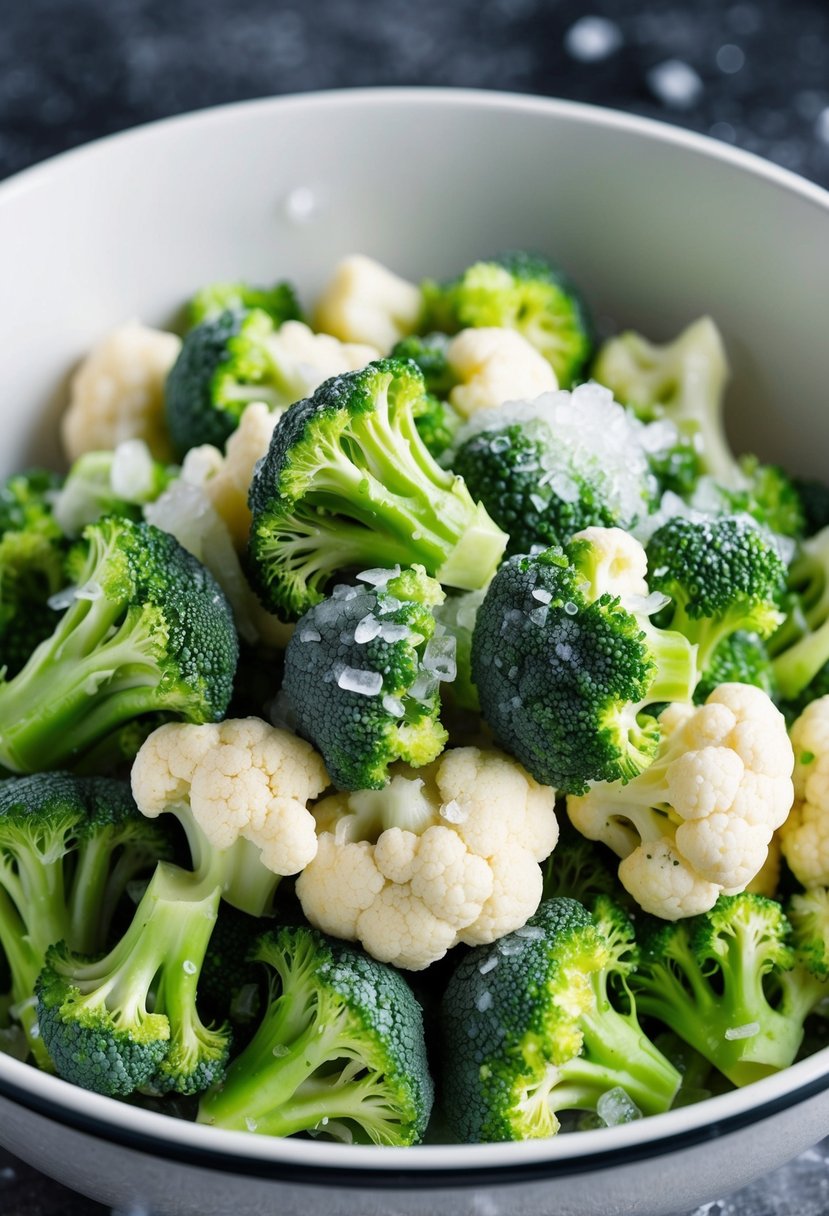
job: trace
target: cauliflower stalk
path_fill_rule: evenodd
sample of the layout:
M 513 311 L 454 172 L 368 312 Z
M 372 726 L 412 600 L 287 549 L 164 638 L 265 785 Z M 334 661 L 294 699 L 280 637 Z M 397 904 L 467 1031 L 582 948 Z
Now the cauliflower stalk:
M 773 832 L 784 823 L 791 807 L 793 757 L 783 718 L 764 691 L 748 685 L 722 684 L 698 707 L 675 702 L 660 715 L 661 743 L 654 763 L 630 783 L 596 783 L 584 796 L 568 798 L 568 812 L 573 825 L 586 837 L 606 843 L 621 859 L 619 879 L 643 910 L 670 921 L 709 911 L 721 893 L 742 892 L 764 866 Z
M 309 744 L 256 718 L 247 718 L 200 726 L 178 723 L 165 724 L 150 735 L 138 753 L 132 771 L 132 791 L 139 810 L 150 819 L 172 812 L 180 819 L 187 834 L 196 870 L 214 869 L 223 888 L 223 899 L 250 915 L 263 915 L 269 907 L 281 876 L 297 874 L 314 859 L 318 847 L 314 819 L 306 805 L 330 784 L 323 762 Z
M 336 937 L 359 941 L 374 958 L 410 970 L 423 970 L 460 942 L 475 946 L 493 942 L 523 925 L 537 908 L 542 896 L 541 862 L 552 852 L 558 837 L 553 790 L 535 782 L 518 764 L 496 751 L 468 747 L 447 751 L 435 764 L 416 772 L 402 768 L 384 790 L 340 793 L 323 800 L 315 810 L 320 846 L 298 880 L 296 889 L 306 916 L 313 925 Z
M 61 425 L 64 450 L 71 463 L 87 452 L 112 450 L 126 440 L 139 439 L 145 442 L 156 460 L 167 463 L 172 457 L 172 448 L 166 427 L 164 407 L 164 388 L 167 376 L 181 349 L 181 341 L 176 335 L 145 327 L 137 322 L 130 322 L 108 335 L 80 364 L 71 382 L 69 404 Z
M 783 855 L 790 869 L 800 883 L 807 888 L 829 886 L 829 695 L 812 701 L 793 725 L 790 736 L 795 759 L 794 778 L 795 801 L 791 813 L 780 832 Z

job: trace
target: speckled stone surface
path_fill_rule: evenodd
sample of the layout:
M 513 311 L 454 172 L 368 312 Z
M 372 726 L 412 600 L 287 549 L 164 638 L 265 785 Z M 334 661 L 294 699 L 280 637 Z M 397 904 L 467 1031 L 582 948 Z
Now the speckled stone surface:
M 666 0 L 388 0 L 34 0 L 6 2 L 0 19 L 0 177 L 97 136 L 160 117 L 242 98 L 331 87 L 416 84 L 495 88 L 580 99 L 673 121 L 754 151 L 829 186 L 829 5 L 823 0 Z M 695 1216 L 827 1216 L 829 1212 L 829 1142 L 738 1195 L 698 1210 Z M 103 1216 L 106 1210 L 64 1190 L 0 1152 L 0 1215 L 5 1216 Z

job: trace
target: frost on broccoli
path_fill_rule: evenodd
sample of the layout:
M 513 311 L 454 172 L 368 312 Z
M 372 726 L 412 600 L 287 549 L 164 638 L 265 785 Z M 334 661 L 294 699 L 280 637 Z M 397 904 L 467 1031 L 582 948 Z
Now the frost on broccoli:
M 33 652 L 21 672 L 0 687 L 0 764 L 14 773 L 55 768 L 79 756 L 126 723 L 147 714 L 160 712 L 198 722 L 221 719 L 229 701 L 239 648 L 229 607 L 214 579 L 170 536 L 151 526 L 111 517 L 88 527 L 74 567 L 74 588 L 67 594 L 67 606 L 51 633 Z
M 630 528 L 651 509 L 656 487 L 649 465 L 649 429 L 627 413 L 605 388 L 587 383 L 571 391 L 546 394 L 531 402 L 517 402 L 475 414 L 460 430 L 452 447 L 451 467 L 463 477 L 472 495 L 481 501 L 495 522 L 510 536 L 509 554 L 530 553 L 534 547 L 565 543 L 578 531 L 589 526 Z
M 593 919 L 576 900 L 558 898 L 546 901 L 524 927 L 494 945 L 477 948 L 463 959 L 450 981 L 442 1005 L 443 1106 L 451 1131 L 462 1142 L 521 1140 L 552 1136 L 559 1130 L 558 1113 L 571 1109 L 595 1111 L 606 1107 L 607 1096 L 622 1091 L 629 1118 L 669 1110 L 682 1076 L 642 1031 L 628 981 L 638 958 L 630 920 L 610 899 L 599 899 Z
M 279 422 L 265 460 L 258 466 L 249 495 L 253 517 L 250 546 L 251 573 L 264 604 L 287 619 L 296 619 L 323 596 L 327 584 L 337 570 L 422 565 L 428 573 L 446 585 L 470 590 L 488 584 L 508 540 L 471 496 L 462 480 L 437 466 L 417 432 L 416 418 L 427 402 L 422 375 L 413 363 L 389 359 L 372 363 L 362 370 L 330 379 L 311 398 L 294 404 Z
M 736 631 L 749 631 L 769 638 L 784 618 L 777 604 L 785 586 L 786 568 L 771 537 L 746 516 L 726 516 L 703 520 L 675 517 L 658 529 L 648 544 L 649 583 L 652 588 L 670 597 L 671 604 L 665 609 L 665 625 L 684 634 L 698 649 L 699 670 L 706 672 L 719 646 Z
M 580 378 L 593 350 L 592 326 L 584 301 L 571 281 L 544 257 L 519 251 L 506 253 L 474 263 L 457 278 L 446 283 L 427 281 L 422 286 L 425 315 L 423 330 L 440 330 L 450 334 L 468 328 L 507 328 L 517 330 L 548 360 L 556 374 L 559 385 L 564 389 Z
M 593 528 L 577 535 L 569 545 L 526 557 L 514 556 L 498 571 L 479 610 L 472 646 L 472 676 L 478 689 L 483 717 L 503 747 L 517 758 L 536 779 L 563 792 L 582 792 L 590 781 L 632 779 L 652 762 L 659 744 L 660 724 L 647 708 L 663 701 L 690 699 L 697 678 L 693 646 L 679 633 L 660 630 L 651 625 L 648 614 L 660 605 L 647 596 L 644 550 L 634 539 L 618 529 Z
M 286 650 L 283 689 L 299 733 L 319 748 L 333 781 L 340 789 L 379 789 L 387 782 L 389 765 L 401 759 L 416 767 L 431 762 L 442 751 L 448 737 L 439 719 L 439 682 L 453 679 L 455 672 L 454 641 L 450 636 L 435 636 L 435 620 L 431 610 L 444 599 L 440 586 L 419 568 L 405 571 L 365 571 L 363 586 L 337 586 L 332 596 L 309 610 L 300 620 Z
M 308 927 L 283 927 L 261 937 L 254 957 L 268 968 L 271 987 L 268 1007 L 252 1041 L 230 1067 L 224 1083 L 202 1098 L 198 1120 L 219 1127 L 281 1137 L 307 1132 L 344 1143 L 399 1145 L 417 1144 L 423 1136 L 432 1106 L 433 1088 L 428 1069 L 421 1011 L 410 989 L 399 974 L 356 949 L 331 940 Z

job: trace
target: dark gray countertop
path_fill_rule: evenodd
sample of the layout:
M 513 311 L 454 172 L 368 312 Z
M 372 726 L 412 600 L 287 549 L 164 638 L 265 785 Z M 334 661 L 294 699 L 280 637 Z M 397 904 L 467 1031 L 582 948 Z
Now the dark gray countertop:
M 25 4 L 4 4 L 0 36 L 0 177 L 81 142 L 155 118 L 242 98 L 328 87 L 418 84 L 495 88 L 581 99 L 670 120 L 747 148 L 829 186 L 829 5 L 820 0 L 595 0 L 418 0 L 213 0 L 30 0 Z M 829 1211 L 828 1143 L 731 1199 L 700 1209 L 695 1216 L 825 1216 Z M 5 1216 L 100 1216 L 106 1210 L 64 1190 L 0 1152 L 0 1215 Z

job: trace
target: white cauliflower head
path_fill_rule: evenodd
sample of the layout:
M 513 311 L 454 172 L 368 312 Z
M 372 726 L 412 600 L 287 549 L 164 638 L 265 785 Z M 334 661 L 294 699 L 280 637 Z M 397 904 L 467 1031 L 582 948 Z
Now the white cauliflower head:
M 621 857 L 618 877 L 643 910 L 670 921 L 708 911 L 722 892 L 735 893 L 744 890 L 765 864 L 773 833 L 785 822 L 793 801 L 792 752 L 782 715 L 762 690 L 742 684 L 722 684 L 701 707 L 676 704 L 667 708 L 659 718 L 663 736 L 655 763 L 629 783 L 597 783 L 582 797 L 568 797 L 568 813 L 576 829 L 589 838 L 603 841 Z
M 497 407 L 508 401 L 524 399 L 531 400 L 546 392 L 558 389 L 557 377 L 550 364 L 529 341 L 514 329 L 490 327 L 464 329 L 450 341 L 447 350 L 447 359 L 451 369 L 460 382 L 450 391 L 449 401 L 463 418 L 467 419 L 480 410 Z
M 498 751 L 467 747 L 447 751 L 437 762 L 416 772 L 401 767 L 384 790 L 335 794 L 319 803 L 315 812 L 319 837 L 318 852 L 297 881 L 297 893 L 310 923 L 334 936 L 359 941 L 376 959 L 412 970 L 425 969 L 458 943 L 487 944 L 522 926 L 537 908 L 543 891 L 540 864 L 552 851 L 558 838 L 554 791 L 538 784 L 515 762 Z
M 113 450 L 122 442 L 132 439 L 144 440 L 156 460 L 169 461 L 172 457 L 172 449 L 166 426 L 164 408 L 164 388 L 167 376 L 181 349 L 181 341 L 176 335 L 145 327 L 137 322 L 130 322 L 110 334 L 94 348 L 77 369 L 71 381 L 69 404 L 61 423 L 63 445 L 70 463 L 89 451 Z
M 829 886 L 829 695 L 811 702 L 793 725 L 790 735 L 795 760 L 794 779 L 795 800 L 791 813 L 780 832 L 783 854 L 793 874 L 805 888 Z
M 314 320 L 315 328 L 346 342 L 367 343 L 386 355 L 401 338 L 416 330 L 422 314 L 422 296 L 418 287 L 396 275 L 371 258 L 357 254 L 345 258 L 338 264 L 330 281 L 317 302 Z
M 314 858 L 317 848 L 315 821 L 307 806 L 330 783 L 322 760 L 309 744 L 254 717 L 203 725 L 169 723 L 154 731 L 140 749 L 132 769 L 132 791 L 141 813 L 152 819 L 168 811 L 181 818 L 189 837 L 195 869 L 216 875 L 225 888 L 224 897 L 235 906 L 254 915 L 264 914 L 280 876 L 296 874 Z

